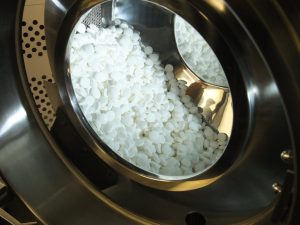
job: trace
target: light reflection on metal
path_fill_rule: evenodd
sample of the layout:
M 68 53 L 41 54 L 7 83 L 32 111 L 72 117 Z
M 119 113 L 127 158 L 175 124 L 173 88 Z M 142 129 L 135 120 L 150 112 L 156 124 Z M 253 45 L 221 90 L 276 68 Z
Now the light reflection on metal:
M 6 187 L 6 186 L 0 176 L 0 192 L 1 194 L 1 190 L 5 189 Z
M 209 21 L 208 17 L 202 12 L 200 11 L 198 12 L 202 15 L 200 16 L 203 16 L 204 19 L 208 21 Z
M 0 125 L 0 137 L 2 136 L 12 128 L 17 127 L 19 123 L 21 123 L 25 118 L 26 120 L 27 114 L 23 107 L 21 107 L 18 109 L 9 116 L 5 121 L 1 127 Z
M 291 150 L 286 150 L 281 153 L 281 158 L 283 162 L 287 163 L 291 163 L 293 161 L 293 157 L 292 152 Z
M 226 9 L 224 0 L 207 0 L 208 4 L 209 4 L 215 9 L 220 12 L 224 12 Z
M 200 79 L 187 69 L 183 69 L 181 70 L 176 70 L 175 72 L 177 80 L 183 80 L 187 82 L 188 89 L 187 94 L 192 97 L 192 98 L 195 103 L 200 109 L 204 118 L 213 128 L 219 132 L 226 133 L 229 138 L 232 130 L 233 121 L 234 117 L 233 112 L 232 97 L 229 89 L 221 87 L 208 84 L 199 80 Z
M 248 91 L 248 95 L 252 97 L 259 97 L 260 93 L 259 89 L 255 86 L 251 86 Z
M 269 96 L 274 96 L 278 91 L 277 85 L 275 83 L 271 83 L 267 85 L 264 90 L 265 94 Z
M 59 9 L 62 11 L 66 11 L 66 10 L 65 6 L 60 2 L 62 1 L 56 0 L 52 0 L 52 1 L 57 7 Z
M 5 199 L 5 196 L 4 198 L 2 197 L 7 195 L 7 187 L 5 183 L 4 182 L 0 176 L 0 204 L 3 205 L 2 202 L 3 199 Z
M 282 192 L 282 185 L 279 183 L 275 183 L 272 185 L 273 191 L 277 194 L 278 194 Z
M 20 222 L 15 218 L 11 215 L 1 208 L 0 209 L 0 218 L 1 218 L 9 224 L 14 225 L 33 225 L 37 224 L 37 222 L 33 222 L 23 223 Z

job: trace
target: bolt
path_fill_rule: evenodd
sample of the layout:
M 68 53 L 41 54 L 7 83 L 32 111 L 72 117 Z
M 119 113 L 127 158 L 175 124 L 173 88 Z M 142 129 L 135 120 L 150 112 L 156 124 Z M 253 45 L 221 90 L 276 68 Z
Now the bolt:
M 292 156 L 292 152 L 290 150 L 286 150 L 281 153 L 281 158 L 283 162 L 287 163 L 291 163 L 293 158 Z
M 273 189 L 276 194 L 283 192 L 282 191 L 282 185 L 278 183 L 274 183 L 272 186 Z

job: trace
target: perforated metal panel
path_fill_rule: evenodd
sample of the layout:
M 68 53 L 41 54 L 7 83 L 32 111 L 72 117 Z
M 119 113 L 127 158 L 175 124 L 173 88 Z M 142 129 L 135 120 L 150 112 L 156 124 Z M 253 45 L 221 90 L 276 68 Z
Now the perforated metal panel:
M 34 56 L 42 56 L 47 53 L 46 52 L 46 48 L 44 30 L 44 25 L 39 22 L 39 21 L 35 19 L 32 21 L 25 21 L 25 19 L 22 23 L 22 32 L 23 30 L 22 38 L 23 42 L 22 48 L 23 46 L 23 55 L 28 58 L 30 59 Z
M 55 113 L 49 98 L 46 90 L 44 86 L 44 82 L 49 82 L 54 83 L 54 79 L 52 75 L 47 54 L 47 52 L 44 22 L 44 14 L 45 0 L 27 0 L 25 4 L 22 26 L 22 51 L 28 79 L 33 96 L 37 107 L 46 125 L 50 129 L 55 119 Z
M 90 26 L 88 25 L 93 24 L 99 27 L 99 28 L 103 26 L 103 22 L 106 22 L 102 20 L 102 8 L 100 4 L 98 5 L 97 5 L 90 10 L 82 22 L 87 26 Z

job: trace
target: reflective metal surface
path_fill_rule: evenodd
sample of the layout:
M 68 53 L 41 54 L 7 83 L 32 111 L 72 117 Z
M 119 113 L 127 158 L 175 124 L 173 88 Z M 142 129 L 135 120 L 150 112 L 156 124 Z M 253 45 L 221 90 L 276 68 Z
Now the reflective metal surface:
M 0 194 L 2 195 L 4 191 L 5 191 L 7 187 L 4 182 L 1 178 L 0 176 Z
M 19 37 L 15 27 L 19 27 L 20 18 L 14 15 L 21 15 L 22 1 L 10 0 L 2 4 L 0 17 L 5 21 L 0 32 L 0 41 L 7 46 L 1 51 L 0 76 L 2 87 L 0 91 L 0 170 L 9 185 L 45 224 L 63 225 L 100 224 L 131 224 L 138 223 L 151 224 L 147 218 L 162 224 L 183 225 L 187 212 L 196 211 L 204 215 L 208 225 L 245 224 L 273 224 L 271 219 L 278 195 L 273 192 L 272 185 L 276 182 L 283 183 L 287 168 L 280 158 L 281 150 L 286 149 L 299 149 L 299 124 L 295 122 L 300 112 L 297 102 L 300 98 L 298 86 L 299 76 L 298 62 L 289 67 L 289 61 L 294 62 L 299 56 L 292 37 L 285 29 L 268 29 L 270 24 L 284 24 L 279 10 L 274 7 L 273 1 L 246 1 L 241 4 L 237 1 L 228 1 L 227 5 L 220 1 L 154 1 L 173 10 L 193 23 L 208 41 L 218 55 L 228 77 L 232 90 L 232 98 L 235 116 L 232 137 L 226 154 L 230 155 L 221 167 L 216 166 L 204 177 L 213 177 L 221 171 L 226 172 L 222 178 L 207 186 L 193 191 L 177 192 L 160 191 L 137 184 L 125 176 L 120 176 L 117 184 L 104 190 L 91 185 L 83 177 L 81 171 L 76 169 L 64 156 L 64 149 L 60 149 L 55 140 L 49 135 L 36 110 L 26 82 L 20 55 Z M 80 3 L 73 5 L 74 1 L 65 1 L 49 0 L 47 8 L 49 53 L 54 71 L 60 79 L 64 78 L 64 61 L 68 32 L 76 18 L 78 10 L 86 7 Z M 70 103 L 62 91 L 60 97 L 65 105 L 64 111 L 75 126 L 74 119 L 69 111 Z M 294 135 L 292 147 L 286 116 L 294 123 L 290 123 Z M 293 206 L 299 205 L 298 194 L 293 201 Z M 80 128 L 75 127 L 74 131 L 81 135 Z M 299 171 L 298 163 L 294 163 L 295 171 Z M 298 221 L 295 216 L 291 218 L 296 225 Z M 279 37 L 288 41 L 279 43 Z M 287 56 L 289 60 L 284 62 L 282 56 Z M 274 32 L 269 37 L 267 32 Z M 270 19 L 265 21 L 263 15 Z M 283 93 L 284 105 L 281 97 Z M 297 153 L 294 160 L 298 159 Z
M 22 223 L 8 213 L 4 210 L 0 208 L 0 218 L 1 218 L 9 224 L 12 225 L 35 225 L 38 223 L 36 222 L 32 222 Z
M 187 90 L 187 94 L 192 97 L 193 100 L 199 108 L 203 116 L 210 126 L 215 130 L 221 133 L 225 133 L 229 139 L 231 137 L 233 120 L 234 120 L 233 106 L 232 97 L 229 89 L 216 86 L 205 83 L 201 81 L 195 76 L 190 74 L 185 70 L 181 73 L 177 72 L 176 76 L 178 80 L 183 80 L 187 82 L 188 89 Z
M 8 196 L 8 188 L 6 184 L 4 182 L 0 176 L 0 207 L 4 207 L 3 206 L 5 203 Z
M 241 3 L 229 1 L 232 9 L 236 11 L 238 16 L 243 22 L 245 27 L 247 27 L 253 38 L 263 54 L 277 84 L 283 101 L 285 106 L 285 111 L 288 118 L 291 137 L 292 139 L 292 148 L 290 148 L 293 154 L 293 159 L 291 172 L 293 177 L 288 179 L 293 183 L 289 185 L 288 196 L 292 199 L 291 202 L 280 205 L 279 210 L 273 214 L 278 214 L 285 207 L 291 210 L 285 215 L 280 215 L 273 221 L 277 222 L 281 220 L 285 224 L 300 224 L 299 220 L 300 196 L 299 192 L 300 182 L 299 176 L 300 172 L 299 156 L 300 142 L 300 122 L 297 123 L 300 112 L 299 102 L 300 96 L 300 68 L 299 64 L 300 58 L 300 35 L 299 16 L 300 2 L 291 0 L 277 1 L 268 1 L 264 2 L 258 1 L 248 1 L 250 10 L 241 9 Z
M 293 154 L 291 150 L 286 150 L 281 153 L 281 157 L 282 161 L 288 164 L 294 163 L 293 162 Z
M 145 180 L 136 168 L 135 178 L 128 172 L 128 168 L 110 159 L 102 148 L 90 135 L 91 131 L 86 128 L 85 124 L 76 117 L 80 112 L 73 113 L 76 108 L 75 100 L 68 95 L 73 91 L 67 75 L 68 70 L 65 58 L 67 51 L 66 47 L 72 30 L 81 15 L 94 5 L 103 1 L 85 1 L 74 6 L 66 18 L 52 17 L 48 14 L 49 25 L 56 23 L 61 23 L 60 30 L 54 33 L 48 33 L 48 42 L 56 52 L 50 58 L 56 77 L 65 112 L 71 123 L 85 142 L 89 149 L 97 154 L 107 163 L 114 166 L 123 176 L 120 175 L 120 183 L 106 190 L 105 193 L 117 203 L 130 210 L 144 215 L 148 217 L 158 217 L 156 210 L 146 206 L 142 209 L 138 207 L 145 201 L 145 196 L 161 205 L 165 204 L 171 205 L 163 211 L 165 215 L 172 211 L 176 216 L 167 217 L 174 224 L 181 223 L 177 218 L 186 212 L 192 210 L 200 211 L 209 217 L 208 224 L 219 224 L 218 211 L 229 220 L 223 224 L 228 224 L 239 220 L 235 215 L 250 216 L 272 204 L 276 197 L 272 189 L 272 183 L 283 181 L 286 169 L 280 158 L 281 147 L 290 146 L 289 135 L 280 96 L 276 85 L 265 62 L 255 44 L 235 15 L 224 2 L 222 7 L 211 2 L 181 1 L 150 1 L 168 8 L 189 21 L 206 39 L 218 56 L 228 77 L 232 93 L 232 103 L 234 107 L 234 116 L 232 138 L 224 155 L 217 165 L 196 179 L 204 184 L 206 188 L 201 188 L 202 184 L 194 185 L 193 180 L 188 180 L 181 182 L 158 182 L 154 180 Z M 144 19 L 150 24 L 155 24 L 155 19 L 151 21 L 151 16 L 143 17 L 138 11 L 127 15 L 135 15 L 125 20 Z M 170 191 L 196 189 L 196 190 L 176 193 L 154 190 L 161 189 Z M 156 189 L 147 188 L 133 183 L 131 179 Z M 124 6 L 127 10 L 133 2 L 124 0 Z M 282 137 L 275 144 L 273 138 L 279 135 Z M 163 59 L 177 59 L 167 55 Z M 227 190 L 223 195 L 219 190 Z M 57 36 L 59 41 L 54 44 Z M 168 31 L 168 27 L 161 28 Z M 152 33 L 159 34 L 159 30 Z M 162 46 L 168 47 L 168 43 Z M 238 183 L 239 189 L 235 188 Z M 175 202 L 174 206 L 169 203 Z

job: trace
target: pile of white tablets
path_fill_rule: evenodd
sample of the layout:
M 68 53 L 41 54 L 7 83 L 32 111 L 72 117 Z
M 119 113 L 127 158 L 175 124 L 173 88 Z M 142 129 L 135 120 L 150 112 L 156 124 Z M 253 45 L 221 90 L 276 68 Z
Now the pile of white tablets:
M 71 41 L 70 66 L 73 87 L 80 107 L 90 125 L 104 142 L 114 151 L 129 162 L 147 171 L 158 174 L 173 176 L 191 175 L 201 171 L 213 164 L 222 154 L 227 144 L 227 135 L 213 131 L 203 119 L 197 108 L 186 93 L 187 88 L 185 81 L 177 81 L 174 75 L 172 65 L 162 66 L 158 54 L 153 51 L 152 47 L 143 45 L 139 34 L 126 23 L 116 20 L 114 24 L 106 28 L 98 28 L 92 24 L 88 27 L 82 24 L 76 25 L 76 33 Z
M 212 84 L 221 86 L 228 87 L 228 82 L 226 76 L 222 67 L 218 59 L 213 51 L 209 45 L 203 37 L 186 21 L 177 15 L 175 18 L 175 35 L 178 49 L 182 57 L 192 71 L 202 79 L 207 82 Z

